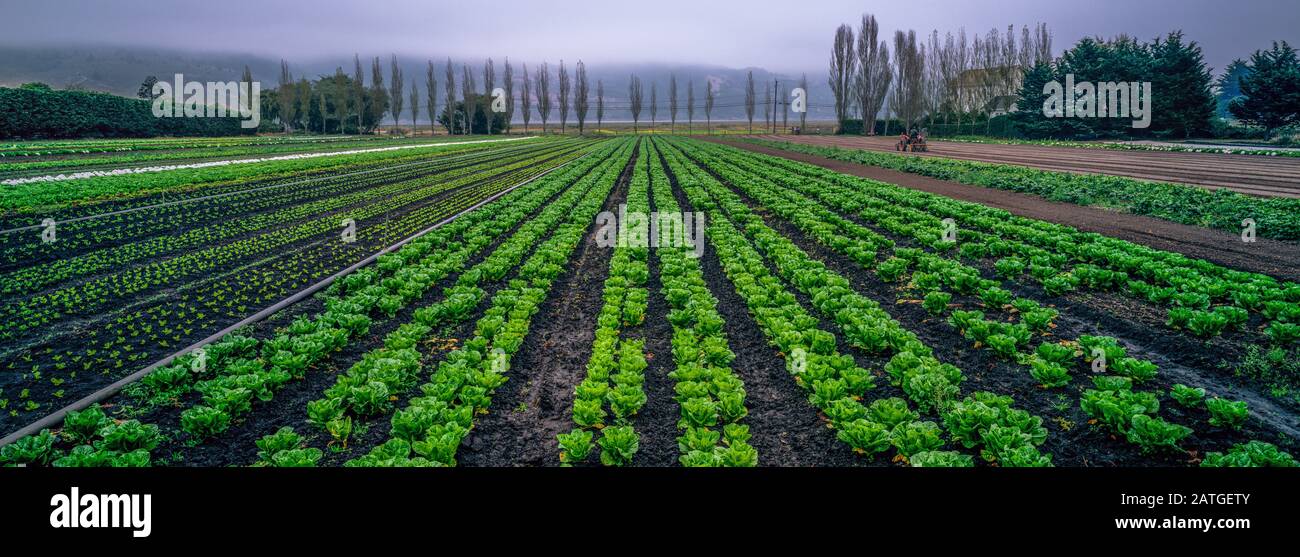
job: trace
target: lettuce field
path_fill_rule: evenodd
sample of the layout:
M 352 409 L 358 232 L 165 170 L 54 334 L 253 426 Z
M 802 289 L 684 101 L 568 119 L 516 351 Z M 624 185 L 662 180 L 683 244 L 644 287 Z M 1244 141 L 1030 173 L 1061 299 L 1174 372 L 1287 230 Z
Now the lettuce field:
M 1257 212 L 1267 241 L 1295 249 L 1295 201 L 1206 193 L 1204 202 L 1130 179 L 1082 178 L 1068 189 L 1044 171 L 867 153 L 768 139 L 720 142 L 657 134 L 652 136 L 523 136 L 438 140 L 267 137 L 23 142 L 0 147 L 0 408 L 0 464 L 55 467 L 138 466 L 990 467 L 1294 466 L 1300 424 L 1300 290 L 1292 260 L 1209 253 L 1192 240 L 1073 228 L 1070 221 L 861 175 L 855 168 L 882 167 L 981 190 L 1032 193 L 1094 211 L 1107 199 L 1124 217 L 1233 231 L 1236 209 Z

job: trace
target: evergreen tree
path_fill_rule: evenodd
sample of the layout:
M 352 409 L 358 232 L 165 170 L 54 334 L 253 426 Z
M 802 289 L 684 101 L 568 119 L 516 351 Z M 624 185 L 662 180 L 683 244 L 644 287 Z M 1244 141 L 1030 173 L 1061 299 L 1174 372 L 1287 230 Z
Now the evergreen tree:
M 1244 60 L 1236 59 L 1228 65 L 1224 72 L 1218 79 L 1215 84 L 1217 91 L 1217 112 L 1220 117 L 1225 118 L 1229 117 L 1228 106 L 1235 99 L 1242 96 L 1240 83 L 1240 79 L 1251 72 L 1249 66 Z
M 1212 76 L 1205 64 L 1200 47 L 1195 41 L 1184 42 L 1181 30 L 1167 35 L 1163 40 L 1158 39 L 1151 45 L 1153 94 L 1152 105 L 1152 129 L 1186 138 L 1195 135 L 1206 135 L 1209 131 L 1216 104 L 1211 88 Z
M 1243 122 L 1263 127 L 1270 132 L 1278 128 L 1300 122 L 1300 64 L 1297 60 L 1296 50 L 1284 41 L 1265 51 L 1256 51 L 1251 57 L 1249 74 L 1241 77 L 1240 82 L 1242 96 L 1229 104 L 1229 112 Z

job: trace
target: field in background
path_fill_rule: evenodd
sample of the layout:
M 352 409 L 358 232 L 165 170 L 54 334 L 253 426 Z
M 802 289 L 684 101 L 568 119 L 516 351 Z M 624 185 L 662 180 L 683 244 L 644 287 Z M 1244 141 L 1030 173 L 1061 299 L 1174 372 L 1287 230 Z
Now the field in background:
M 749 150 L 660 133 L 604 137 L 604 133 L 340 156 L 29 184 L 9 189 L 0 237 L 1 340 L 0 430 L 10 434 L 53 413 L 57 418 L 0 452 L 4 462 L 32 465 L 376 466 L 643 465 L 668 466 L 1198 466 L 1294 464 L 1300 381 L 1300 286 L 1286 278 L 1205 261 L 977 203 Z M 303 145 L 269 137 L 257 145 L 231 139 L 229 144 L 142 142 L 124 156 L 251 155 L 327 148 L 340 138 Z M 605 216 L 639 212 L 677 213 L 686 225 L 652 245 L 603 241 L 646 236 L 634 219 L 610 237 Z M 32 155 L 56 172 L 78 168 L 122 143 L 72 143 L 93 152 Z M 149 374 L 65 417 L 55 411 L 142 369 Z M 784 140 L 861 143 L 861 139 L 780 136 Z M 719 135 L 747 133 L 748 124 L 727 123 Z M 419 140 L 379 138 L 358 141 L 385 145 Z M 1140 172 L 1178 172 L 1173 162 Z M 229 335 L 208 338 L 246 320 Z

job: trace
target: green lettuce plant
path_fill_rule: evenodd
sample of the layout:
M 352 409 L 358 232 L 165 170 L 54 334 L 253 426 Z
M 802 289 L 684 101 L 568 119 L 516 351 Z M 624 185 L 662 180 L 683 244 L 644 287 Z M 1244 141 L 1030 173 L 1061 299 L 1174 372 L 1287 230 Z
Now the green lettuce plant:
M 891 431 L 899 425 L 912 422 L 919 419 L 919 414 L 911 410 L 905 400 L 897 397 L 874 400 L 867 409 L 866 416 L 869 420 L 883 425 Z
M 200 439 L 218 435 L 226 430 L 230 423 L 230 416 L 222 410 L 202 405 L 197 405 L 182 412 L 180 417 L 182 430 Z
M 857 453 L 870 456 L 887 449 L 891 443 L 890 429 L 884 425 L 863 419 L 841 425 L 837 432 L 838 439 L 849 445 Z
M 1240 429 L 1244 424 L 1248 416 L 1248 409 L 1246 401 L 1232 401 L 1218 397 L 1205 400 L 1206 406 L 1211 416 L 1209 420 L 1210 424 L 1220 427 L 1228 427 L 1234 429 Z
M 926 311 L 933 315 L 942 315 L 947 309 L 952 297 L 950 293 L 938 291 L 927 293 L 922 304 Z
M 965 455 L 955 451 L 923 451 L 912 455 L 909 459 L 909 464 L 913 467 L 932 467 L 936 468 L 941 467 L 951 468 L 970 467 L 974 467 L 974 461 L 973 457 L 969 455 Z
M 1209 452 L 1201 463 L 1201 467 L 1300 467 L 1300 462 L 1273 444 L 1256 440 L 1245 443 L 1234 445 L 1227 453 Z
M 639 435 L 629 426 L 610 426 L 601 430 L 601 437 L 598 443 L 601 448 L 600 461 L 607 466 L 624 466 L 630 464 L 639 447 Z
M 579 428 L 567 433 L 558 434 L 557 439 L 561 449 L 560 458 L 562 465 L 568 465 L 586 461 L 593 447 L 593 432 Z
M 1190 408 L 1202 406 L 1206 392 L 1205 388 L 1195 388 L 1182 384 L 1175 384 L 1170 391 L 1170 395 L 1176 402 L 1182 406 Z
M 943 440 L 941 436 L 941 430 L 937 423 L 930 421 L 902 423 L 894 429 L 890 436 L 890 442 L 898 450 L 899 454 L 909 457 L 914 454 L 937 449 L 943 445 Z
M 1170 423 L 1158 417 L 1153 417 L 1143 414 L 1139 414 L 1132 417 L 1126 436 L 1129 442 L 1139 445 L 1144 453 L 1148 453 L 1163 450 L 1177 450 L 1179 441 L 1191 434 L 1192 430 L 1184 426 Z

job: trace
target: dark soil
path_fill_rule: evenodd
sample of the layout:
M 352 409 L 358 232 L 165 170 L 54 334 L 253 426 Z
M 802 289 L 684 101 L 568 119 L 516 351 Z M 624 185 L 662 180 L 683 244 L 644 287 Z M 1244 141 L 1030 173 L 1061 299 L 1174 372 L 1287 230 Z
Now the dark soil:
M 1174 382 L 1205 387 L 1211 394 L 1248 401 L 1254 416 L 1239 433 L 1208 425 L 1206 410 L 1185 410 L 1163 395 L 1162 416 L 1197 430 L 1181 444 L 1189 452 L 1143 456 L 1135 446 L 1087 423 L 1090 418 L 1078 407 L 1079 394 L 1090 385 L 1091 372 L 1083 362 L 1074 369 L 1075 379 L 1063 392 L 1043 390 L 1029 374 L 1027 368 L 998 359 L 988 350 L 977 350 L 941 317 L 932 317 L 919 305 L 920 300 L 893 284 L 883 283 L 876 275 L 811 240 L 793 224 L 766 214 L 761 208 L 756 212 L 771 226 L 833 270 L 849 278 L 857 291 L 876 301 L 936 352 L 936 357 L 965 371 L 968 377 L 964 392 L 984 390 L 1013 395 L 1019 407 L 1043 418 L 1051 433 L 1042 450 L 1053 453 L 1057 465 L 1092 466 L 1122 466 L 1181 465 L 1193 463 L 1210 450 L 1225 450 L 1232 444 L 1259 438 L 1287 446 L 1292 442 L 1278 434 L 1296 435 L 1296 412 L 1263 396 L 1240 379 L 1228 377 L 1214 369 L 1218 358 L 1188 355 L 1206 354 L 1194 348 L 1198 342 L 1147 324 L 1116 318 L 1141 305 L 1122 298 L 1126 310 L 1116 313 L 1099 311 L 1071 300 L 1057 307 L 1061 313 L 1052 332 L 1034 342 L 1074 339 L 1083 334 L 1114 336 L 1123 342 L 1131 356 L 1153 361 L 1161 368 L 1161 375 L 1142 387 L 1166 394 Z M 954 296 L 954 309 L 981 309 L 992 319 L 1011 320 L 1010 312 L 989 310 L 974 296 Z M 1008 284 L 1017 295 L 1048 302 L 1052 299 L 1035 286 Z M 901 247 L 911 246 L 910 239 L 894 237 Z M 993 278 L 990 264 L 982 267 L 985 278 Z M 1202 365 L 1192 368 L 1175 360 Z M 872 228 L 854 216 L 845 217 Z
M 1037 196 L 965 184 L 762 146 L 741 141 L 719 139 L 714 141 L 738 148 L 815 165 L 843 173 L 883 181 L 901 186 L 1003 209 L 1020 216 L 1064 224 L 1083 231 L 1094 232 L 1159 249 L 1183 254 L 1233 268 L 1269 275 L 1283 280 L 1300 281 L 1300 245 L 1258 237 L 1256 243 L 1243 243 L 1236 234 L 1103 209 L 1050 201 Z
M 484 145 L 474 148 L 466 148 L 442 155 L 402 157 L 398 160 L 387 160 L 353 166 L 344 171 L 338 169 L 310 170 L 291 175 L 267 178 L 256 176 L 234 182 L 205 183 L 121 197 L 81 201 L 58 207 L 0 213 L 0 230 L 37 224 L 47 216 L 60 221 L 90 215 L 94 215 L 186 199 L 239 192 L 264 186 L 309 180 L 328 179 L 337 175 L 381 169 L 386 166 L 419 163 L 438 164 L 445 156 L 480 155 L 492 148 Z M 150 162 L 141 166 L 153 166 L 160 163 Z M 58 172 L 42 171 L 36 174 L 49 174 Z M 37 218 L 32 213 L 40 213 Z
M 254 462 L 257 452 L 254 441 L 285 426 L 290 426 L 309 439 L 309 444 L 325 450 L 326 456 L 321 465 L 336 464 L 362 454 L 371 447 L 386 440 L 390 425 L 387 414 L 367 420 L 354 419 L 354 433 L 345 451 L 330 450 L 331 437 L 320 433 L 306 422 L 306 403 L 321 397 L 324 390 L 334 384 L 337 375 L 344 372 L 370 351 L 381 346 L 386 335 L 403 324 L 411 321 L 415 310 L 440 300 L 444 289 L 454 284 L 459 275 L 451 275 L 427 290 L 421 299 L 413 301 L 391 318 L 377 320 L 365 337 L 351 341 L 339 352 L 332 355 L 302 380 L 290 383 L 280 390 L 268 404 L 256 403 L 253 411 L 224 434 L 189 448 L 181 438 L 157 450 L 156 455 L 179 453 L 181 465 L 203 466 L 240 465 Z M 257 338 L 269 338 L 299 317 L 325 311 L 322 297 L 317 295 L 250 327 L 247 333 Z M 424 342 L 422 363 L 426 371 L 433 370 L 446 354 L 458 346 L 459 340 L 473 333 L 474 318 L 450 327 L 444 334 Z M 146 413 L 141 419 L 147 423 L 178 424 L 180 412 L 199 400 L 197 394 L 190 394 L 178 406 L 161 408 Z M 483 260 L 516 231 L 526 218 L 511 230 L 501 235 L 467 262 L 467 269 Z M 419 394 L 416 389 L 400 395 L 393 408 L 403 408 L 410 397 Z M 568 190 L 561 190 L 540 206 L 544 208 Z M 482 287 L 490 293 L 500 288 L 504 282 Z
M 677 427 L 681 409 L 675 399 L 675 381 L 667 375 L 676 368 L 671 345 L 674 332 L 667 316 L 670 309 L 663 292 L 659 260 L 656 250 L 651 249 L 648 256 L 649 276 L 646 286 L 649 296 L 645 319 L 642 325 L 628 332 L 629 337 L 643 339 L 649 365 L 645 373 L 646 379 L 643 387 L 648 399 L 635 420 L 637 430 L 641 433 L 640 448 L 634 464 L 642 466 L 672 466 L 678 463 L 679 451 L 676 439 L 680 432 Z M 648 184 L 649 209 L 652 213 L 659 210 L 653 195 L 654 182 Z M 637 171 L 650 173 L 650 165 L 660 163 L 647 157 L 641 157 L 646 164 L 637 165 Z
M 245 218 L 323 199 L 386 185 L 420 175 L 440 174 L 462 166 L 439 167 L 429 160 L 425 166 L 416 166 L 388 172 L 366 174 L 351 180 L 346 173 L 343 178 L 320 177 L 301 185 L 292 185 L 228 196 L 193 206 L 175 205 L 139 210 L 130 213 L 62 224 L 59 228 L 60 239 L 69 242 L 42 249 L 23 262 L 23 266 L 72 257 L 85 253 L 143 241 L 157 236 L 178 234 L 192 229 L 219 224 L 231 218 L 232 213 L 238 213 L 239 218 Z M 41 248 L 37 234 L 19 235 L 3 252 L 9 252 L 18 248 Z M 126 229 L 132 232 L 122 239 L 94 240 L 98 233 Z M 184 198 L 159 194 L 150 198 L 153 203 L 174 203 Z M 256 189 L 274 183 L 241 184 L 241 189 Z M 0 262 L 0 271 L 10 271 L 16 265 Z M 335 181 L 346 182 L 325 190 Z M 235 194 L 240 189 L 219 193 Z
M 602 304 L 603 283 L 608 278 L 611 249 L 596 245 L 596 226 L 593 222 L 570 262 L 570 268 L 552 284 L 552 291 L 535 315 L 522 347 L 512 358 L 509 380 L 494 392 L 492 410 L 477 422 L 458 454 L 458 464 L 464 466 L 531 466 L 558 465 L 559 448 L 556 434 L 569 432 L 574 426 L 572 419 L 573 387 L 583 379 L 590 354 L 598 315 Z M 635 160 L 635 154 L 604 204 L 603 210 L 614 210 L 626 199 L 627 185 Z
M 1292 157 L 1276 157 L 1241 154 L 1141 151 L 1024 144 L 1009 144 L 939 141 L 931 143 L 929 151 L 924 153 L 907 153 L 911 156 L 944 158 L 1013 165 L 1080 174 L 1099 174 L 1123 176 L 1144 180 L 1195 185 L 1210 189 L 1224 188 L 1252 195 L 1271 197 L 1300 197 L 1300 161 Z M 884 136 L 870 137 L 841 135 L 837 136 L 764 136 L 763 139 L 870 151 L 895 152 L 897 138 Z
M 32 331 L 24 338 L 35 345 L 27 351 L 32 353 L 52 349 L 51 354 L 69 351 L 77 354 L 88 345 L 96 343 L 102 326 L 125 310 L 141 311 L 148 315 L 150 309 L 183 303 L 185 299 L 211 301 L 201 289 L 209 286 L 225 289 L 228 284 L 237 288 L 234 299 L 242 295 L 248 311 L 241 314 L 223 314 L 212 308 L 203 308 L 208 313 L 205 321 L 193 320 L 188 325 L 194 331 L 171 345 L 186 346 L 210 333 L 270 304 L 281 297 L 304 287 L 315 279 L 322 278 L 383 247 L 382 243 L 364 241 L 365 236 L 360 236 L 355 244 L 327 242 L 318 237 L 304 239 L 282 249 L 279 253 L 293 253 L 298 279 L 279 283 L 280 294 L 268 293 L 265 285 L 258 286 L 259 292 L 247 293 L 253 286 L 239 277 L 248 276 L 262 277 L 266 270 L 285 269 L 283 257 L 273 256 L 254 262 L 234 261 L 193 280 L 191 284 L 200 290 L 188 292 L 184 299 L 173 288 L 138 293 L 130 300 L 121 300 L 115 312 L 97 314 L 91 319 L 68 318 L 65 322 L 73 324 L 68 331 Z M 62 389 L 64 398 L 74 400 L 99 388 L 126 373 L 111 373 L 107 371 L 103 373 L 84 373 L 58 387 L 47 381 L 28 382 L 11 373 L 3 383 L 3 388 L 29 388 L 31 400 L 55 405 L 53 393 Z M 405 218 L 413 211 L 434 205 L 461 191 L 478 187 L 477 183 L 450 190 L 401 208 L 389 217 L 381 216 L 358 223 L 358 229 L 369 226 L 400 226 L 403 234 L 416 231 L 432 223 L 426 214 L 424 223 Z M 11 431 L 30 421 L 26 416 L 13 417 L 7 414 L 0 415 L 0 431 Z M 152 352 L 148 347 L 136 346 L 139 351 Z M 21 354 L 13 354 L 8 358 L 18 358 Z M 29 338 L 39 333 L 42 338 Z M 484 192 L 483 198 L 492 193 Z
M 1113 293 L 1091 292 L 1070 294 L 1062 312 L 1068 308 L 1080 322 L 1082 334 L 1101 334 L 1118 338 L 1131 347 L 1140 345 L 1143 356 L 1133 355 L 1156 362 L 1164 373 L 1153 382 L 1166 391 L 1174 383 L 1205 387 L 1211 394 L 1248 402 L 1254 417 L 1263 427 L 1288 436 L 1278 440 L 1285 444 L 1300 436 L 1300 406 L 1294 399 L 1272 397 L 1256 382 L 1230 375 L 1223 369 L 1224 362 L 1236 362 L 1243 356 L 1246 347 L 1267 342 L 1258 331 L 1262 319 L 1255 315 L 1243 330 L 1204 340 L 1166 328 L 1164 309 Z M 1035 284 L 1026 283 L 1010 289 L 1018 295 L 1040 300 L 1052 299 Z M 974 262 L 982 271 L 985 278 L 995 278 L 990 262 Z M 855 216 L 847 215 L 853 220 L 874 229 Z M 890 236 L 886 231 L 875 229 L 878 233 Z M 1039 199 L 1034 197 L 1014 194 L 1022 198 Z M 1198 230 L 1202 228 L 1173 226 Z M 1089 209 L 1070 205 L 1075 209 Z
M 862 464 L 826 425 L 818 410 L 807 401 L 807 392 L 798 386 L 786 367 L 784 357 L 759 328 L 743 299 L 725 274 L 713 245 L 709 241 L 700 260 L 701 269 L 709 289 L 718 300 L 717 310 L 725 322 L 724 328 L 730 348 L 737 356 L 730 366 L 744 384 L 748 415 L 742 422 L 750 426 L 751 444 L 758 451 L 760 466 L 792 467 L 827 466 L 846 467 Z M 682 211 L 693 211 L 693 206 L 676 182 L 676 178 L 665 163 L 665 170 L 673 184 L 673 192 Z

